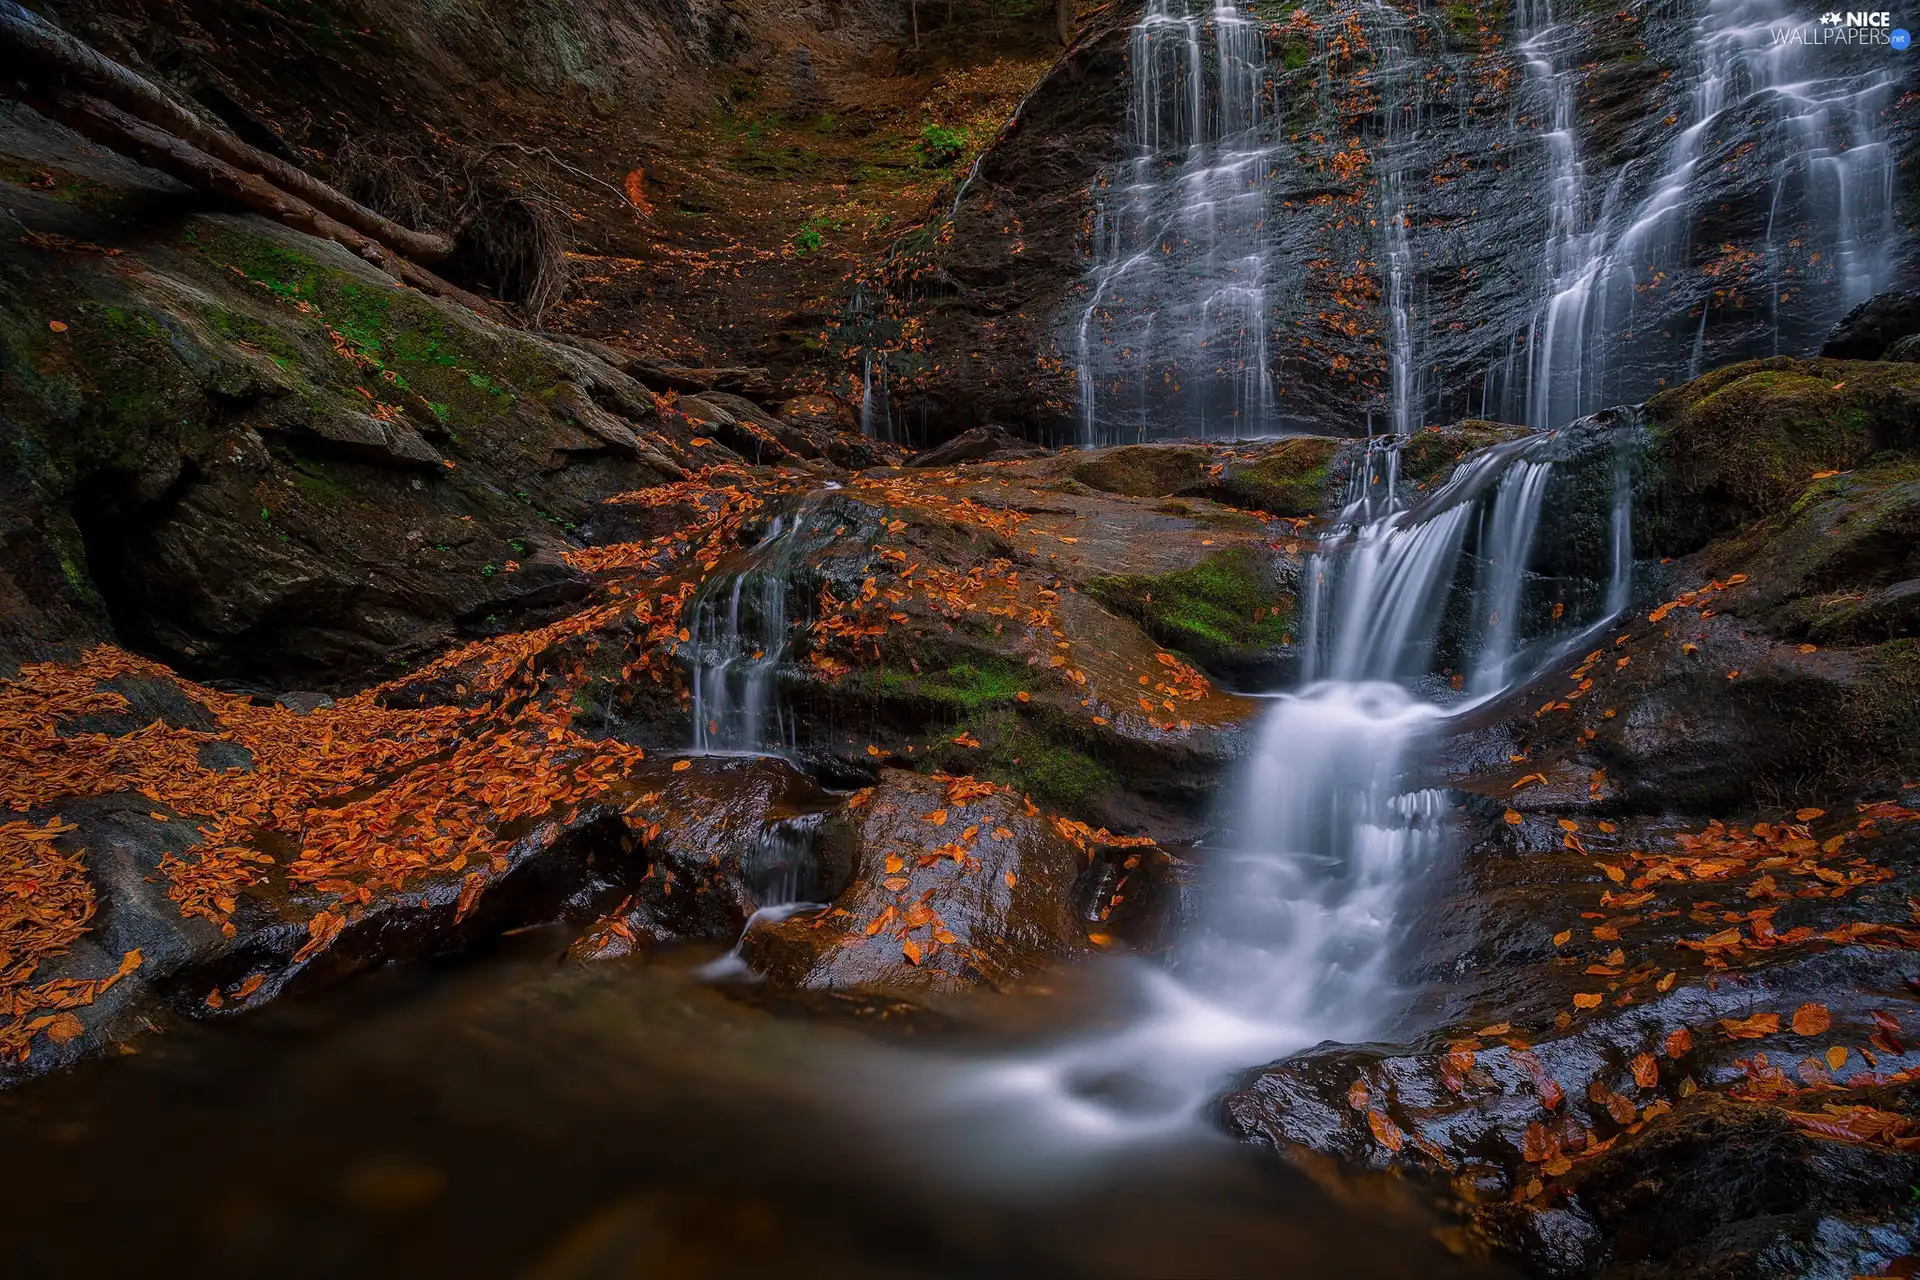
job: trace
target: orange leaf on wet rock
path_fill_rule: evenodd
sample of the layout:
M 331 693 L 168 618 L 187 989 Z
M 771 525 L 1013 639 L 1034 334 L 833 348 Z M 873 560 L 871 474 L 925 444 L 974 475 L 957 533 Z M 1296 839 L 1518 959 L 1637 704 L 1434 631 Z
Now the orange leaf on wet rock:
M 1822 1004 L 1809 1002 L 1799 1006 L 1792 1015 L 1791 1028 L 1795 1034 L 1808 1037 L 1820 1035 L 1827 1031 L 1831 1024 L 1830 1014 L 1826 1006 Z
M 1656 1059 L 1649 1053 L 1643 1052 L 1634 1056 L 1630 1064 L 1635 1083 L 1642 1088 L 1654 1088 L 1658 1083 L 1659 1073 Z
M 1367 1112 L 1368 1125 L 1376 1140 L 1390 1151 L 1395 1152 L 1400 1151 L 1404 1140 L 1402 1133 L 1386 1115 L 1377 1109 L 1369 1108 Z
M 1349 1086 L 1346 1092 L 1347 1101 L 1349 1106 L 1356 1111 L 1366 1110 L 1370 1104 L 1370 1093 L 1364 1080 L 1356 1079 Z
M 1677 1027 L 1669 1033 L 1664 1042 L 1665 1053 L 1671 1059 L 1678 1059 L 1690 1051 L 1692 1044 L 1691 1031 L 1685 1027 Z
M 1749 1039 L 1760 1038 L 1777 1033 L 1780 1027 L 1780 1016 L 1776 1013 L 1761 1013 L 1739 1019 L 1720 1019 L 1720 1024 L 1730 1037 L 1738 1039 Z

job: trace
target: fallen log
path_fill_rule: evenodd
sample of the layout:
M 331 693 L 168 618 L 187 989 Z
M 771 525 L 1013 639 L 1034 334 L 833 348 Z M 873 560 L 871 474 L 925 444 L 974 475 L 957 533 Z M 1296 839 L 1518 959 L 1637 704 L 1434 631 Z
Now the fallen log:
M 494 321 L 509 321 L 500 305 L 464 290 L 399 255 L 379 241 L 343 223 L 261 177 L 208 154 L 103 100 L 71 90 L 28 97 L 29 104 L 84 136 L 200 190 L 212 193 L 309 235 L 336 242 L 400 280 L 431 295 L 453 300 Z
M 411 230 L 362 205 L 303 170 L 249 144 L 186 109 L 152 83 L 11 0 L 0 0 L 0 49 L 13 53 L 7 75 L 47 91 L 66 89 L 86 92 L 169 134 L 233 168 L 262 177 L 313 208 L 415 262 L 432 264 L 450 257 L 456 245 L 450 236 Z

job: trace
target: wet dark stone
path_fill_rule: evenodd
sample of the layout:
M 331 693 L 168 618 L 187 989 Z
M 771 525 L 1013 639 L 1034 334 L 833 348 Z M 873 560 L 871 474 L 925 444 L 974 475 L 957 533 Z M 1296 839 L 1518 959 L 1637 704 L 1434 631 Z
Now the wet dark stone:
M 1920 333 L 1920 291 L 1887 291 L 1874 296 L 1850 311 L 1837 323 L 1818 353 L 1825 358 L 1868 360 L 1890 358 L 1889 352 L 1901 340 Z

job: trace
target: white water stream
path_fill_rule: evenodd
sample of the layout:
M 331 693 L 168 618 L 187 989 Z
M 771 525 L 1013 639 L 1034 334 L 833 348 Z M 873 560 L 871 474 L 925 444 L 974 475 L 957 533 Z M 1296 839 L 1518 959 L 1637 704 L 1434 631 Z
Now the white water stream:
M 1269 348 L 1276 266 L 1265 226 L 1268 187 L 1279 150 L 1270 108 L 1265 23 L 1225 0 L 1150 0 L 1132 32 L 1129 59 L 1133 83 L 1126 128 L 1132 156 L 1096 201 L 1090 297 L 1073 332 L 1083 445 L 1126 443 L 1159 436 L 1167 423 L 1180 423 L 1180 434 L 1223 439 L 1271 435 L 1275 401 Z
M 1673 113 L 1674 137 L 1649 159 L 1621 166 L 1598 188 L 1590 181 L 1579 150 L 1580 87 L 1587 79 L 1576 16 L 1564 0 L 1527 0 L 1516 10 L 1532 117 L 1549 155 L 1549 212 L 1540 264 L 1541 301 L 1528 329 L 1489 372 L 1489 404 L 1508 419 L 1552 428 L 1611 404 L 1629 403 L 1704 369 L 1717 303 L 1679 304 L 1675 290 L 1689 273 L 1705 271 L 1729 295 L 1770 296 L 1773 354 L 1798 354 L 1810 348 L 1846 310 L 1891 284 L 1898 229 L 1894 162 L 1887 137 L 1899 71 L 1885 47 L 1819 46 L 1782 37 L 1814 25 L 1817 11 L 1778 0 L 1706 0 L 1691 27 L 1692 64 L 1679 72 L 1686 94 Z M 1710 263 L 1717 246 L 1695 243 L 1694 209 L 1715 165 L 1769 165 L 1774 189 L 1765 247 L 1756 266 L 1736 256 Z M 1721 142 L 1736 135 L 1745 116 L 1754 121 L 1745 146 L 1728 153 Z M 1780 303 L 1790 298 L 1796 329 L 1783 333 Z M 1788 207 L 1797 215 L 1791 226 L 1781 225 Z
M 1348 507 L 1307 567 L 1306 658 L 1301 689 L 1275 698 L 1230 805 L 1234 839 L 1205 853 L 1207 872 L 1197 927 L 1171 966 L 1131 965 L 1131 1010 L 1115 1028 L 985 1064 L 956 1062 L 929 1073 L 938 1114 L 969 1139 L 983 1171 L 1007 1177 L 1009 1147 L 1022 1153 L 1014 1168 L 1037 1177 L 1082 1157 L 1088 1147 L 1185 1135 L 1235 1073 L 1323 1041 L 1360 1042 L 1387 1033 L 1410 1012 L 1397 975 L 1411 907 L 1450 854 L 1451 798 L 1420 777 L 1427 751 L 1453 715 L 1509 692 L 1582 643 L 1624 603 L 1631 548 L 1615 535 L 1588 616 L 1528 627 L 1519 620 L 1533 576 L 1543 509 L 1562 465 L 1605 466 L 1591 451 L 1616 434 L 1580 446 L 1566 433 L 1542 433 L 1474 454 L 1435 493 L 1410 506 L 1392 496 L 1399 444 L 1377 443 L 1357 469 Z M 1474 684 L 1457 695 L 1432 670 L 1441 648 L 1467 657 Z M 1624 530 L 1630 493 L 1624 465 L 1615 465 L 1614 531 Z

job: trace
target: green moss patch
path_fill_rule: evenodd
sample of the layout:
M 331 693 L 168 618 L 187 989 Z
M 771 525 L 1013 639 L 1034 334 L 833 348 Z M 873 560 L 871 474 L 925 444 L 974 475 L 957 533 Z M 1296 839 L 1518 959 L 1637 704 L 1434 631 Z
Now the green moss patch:
M 533 343 L 506 333 L 494 339 L 478 330 L 459 327 L 428 300 L 407 290 L 370 282 L 258 235 L 224 224 L 198 222 L 187 233 L 188 246 L 207 261 L 240 274 L 299 317 L 301 325 L 323 324 L 337 362 L 351 367 L 347 380 L 362 384 L 377 397 L 386 388 L 420 394 L 450 426 L 472 426 L 498 415 L 522 396 L 552 387 L 564 374 Z M 256 331 L 262 326 L 241 321 L 232 335 L 285 359 L 285 354 Z
M 1655 433 L 1654 519 L 1662 553 L 1675 554 L 1789 508 L 1805 494 L 1809 478 L 1821 472 L 1850 470 L 1880 452 L 1912 449 L 1920 440 L 1920 365 L 1897 362 L 1862 362 L 1773 358 L 1730 366 L 1655 397 L 1646 408 Z
M 983 777 L 1018 789 L 1044 807 L 1089 821 L 1097 820 L 1102 800 L 1120 786 L 1114 772 L 1071 740 L 1050 730 L 1043 716 L 1025 714 L 1011 706 L 993 706 L 966 718 L 955 728 L 954 737 L 964 732 L 980 742 L 979 748 L 965 748 L 943 741 L 930 752 L 925 764 L 931 768 Z
M 1304 436 L 1283 440 L 1253 459 L 1230 462 L 1214 485 L 1214 495 L 1224 502 L 1280 516 L 1303 517 L 1317 515 L 1330 503 L 1333 465 L 1345 443 L 1337 438 Z
M 1216 553 L 1190 568 L 1159 575 L 1117 575 L 1094 578 L 1088 585 L 1089 593 L 1102 603 L 1139 621 L 1159 643 L 1187 652 L 1208 665 L 1255 655 L 1284 645 L 1292 628 L 1295 600 L 1275 585 L 1264 559 L 1254 550 L 1239 548 Z
M 966 663 L 955 664 L 942 671 L 923 676 L 891 671 L 879 675 L 880 692 L 883 696 L 906 701 L 918 700 L 967 713 L 975 712 L 990 704 L 1013 702 L 1020 691 L 1032 683 L 1031 674 L 1009 664 L 988 661 L 982 666 Z

